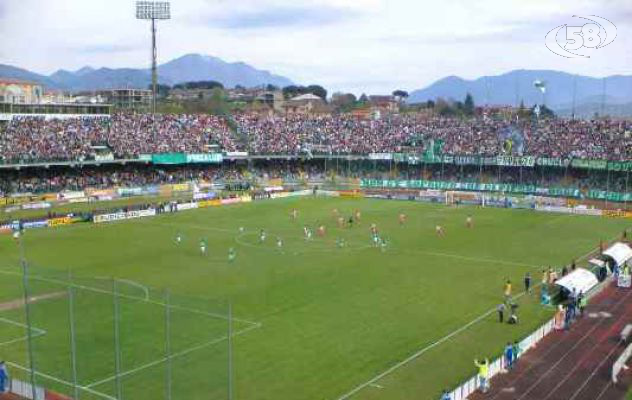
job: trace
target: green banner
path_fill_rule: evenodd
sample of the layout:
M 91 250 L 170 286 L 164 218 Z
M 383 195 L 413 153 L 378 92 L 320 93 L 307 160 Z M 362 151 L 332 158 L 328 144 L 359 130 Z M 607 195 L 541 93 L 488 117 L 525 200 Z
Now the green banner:
M 182 153 L 165 153 L 161 154 L 152 154 L 152 163 L 155 164 L 171 165 L 180 164 L 186 164 L 187 160 L 186 154 Z
M 537 158 L 536 163 L 537 165 L 542 166 L 564 167 L 568 166 L 570 164 L 570 160 L 566 159 L 556 158 Z
M 419 180 L 400 181 L 394 180 L 373 180 L 363 179 L 361 182 L 361 187 L 368 188 L 379 188 L 429 190 L 455 190 L 489 192 L 501 192 L 515 194 L 525 194 L 554 197 L 581 198 L 583 197 L 590 199 L 601 200 L 606 200 L 614 202 L 623 202 L 632 201 L 632 193 L 609 192 L 596 190 L 591 190 L 583 196 L 580 189 L 571 187 L 539 187 L 532 185 L 502 183 L 498 184 L 463 182 L 435 181 Z
M 609 161 L 608 164 L 608 170 L 613 171 L 632 171 L 632 162 L 628 161 L 623 162 L 617 161 Z
M 535 164 L 535 157 L 527 156 L 497 156 L 497 165 L 504 166 L 520 166 L 533 167 Z
M 223 155 L 220 153 L 208 153 L 206 154 L 186 154 L 186 163 L 223 163 Z
M 454 164 L 459 165 L 480 165 L 481 159 L 479 156 L 469 155 L 458 155 L 454 156 Z
M 577 159 L 572 159 L 571 166 L 575 168 L 603 170 L 607 169 L 608 163 L 606 160 L 599 160 Z

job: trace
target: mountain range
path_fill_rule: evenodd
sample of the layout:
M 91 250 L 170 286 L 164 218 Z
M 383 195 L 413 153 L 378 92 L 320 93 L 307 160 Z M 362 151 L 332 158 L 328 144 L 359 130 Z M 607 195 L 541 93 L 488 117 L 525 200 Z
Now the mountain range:
M 445 77 L 422 89 L 411 91 L 408 103 L 418 103 L 441 98 L 448 100 L 463 100 L 468 92 L 472 95 L 476 104 L 505 105 L 516 105 L 522 102 L 527 106 L 544 103 L 559 114 L 570 115 L 574 110 L 575 115 L 586 117 L 602 112 L 614 116 L 632 116 L 632 75 L 616 75 L 603 78 L 597 78 L 550 70 L 531 70 L 521 69 L 494 76 L 485 76 L 470 80 L 455 76 Z M 192 81 L 215 80 L 227 87 L 243 86 L 252 87 L 270 84 L 283 88 L 294 83 L 288 78 L 258 69 L 242 62 L 228 63 L 216 57 L 197 54 L 188 54 L 158 66 L 159 83 L 171 85 Z M 44 85 L 46 89 L 55 89 L 75 92 L 115 88 L 147 88 L 151 81 L 150 69 L 118 68 L 100 68 L 84 67 L 75 71 L 59 70 L 47 76 L 16 67 L 0 64 L 0 77 L 34 81 Z M 537 81 L 543 82 L 546 88 L 545 96 L 533 84 Z
M 162 84 L 172 85 L 185 82 L 211 80 L 220 82 L 226 87 L 234 87 L 238 85 L 246 87 L 252 87 L 270 84 L 281 87 L 293 84 L 291 80 L 285 77 L 273 74 L 268 71 L 260 70 L 242 62 L 229 63 L 215 57 L 196 54 L 188 54 L 158 66 L 158 81 Z M 46 89 L 52 89 L 72 91 L 85 91 L 116 88 L 147 88 L 151 81 L 151 73 L 149 69 L 120 68 L 100 68 L 84 67 L 75 71 L 59 70 L 48 76 L 39 74 L 23 69 L 8 65 L 0 64 L 0 77 L 33 81 L 44 85 Z
M 453 75 L 439 80 L 427 87 L 410 93 L 409 103 L 418 103 L 439 98 L 458 100 L 463 100 L 468 92 L 472 95 L 476 104 L 505 105 L 516 105 L 523 101 L 526 106 L 545 103 L 549 107 L 563 114 L 571 114 L 574 107 L 576 115 L 590 116 L 602 109 L 612 115 L 632 115 L 632 76 L 615 75 L 603 78 L 597 78 L 550 70 L 515 70 L 504 74 L 493 76 L 484 76 L 470 81 Z M 546 88 L 544 96 L 533 84 L 537 81 L 544 82 Z

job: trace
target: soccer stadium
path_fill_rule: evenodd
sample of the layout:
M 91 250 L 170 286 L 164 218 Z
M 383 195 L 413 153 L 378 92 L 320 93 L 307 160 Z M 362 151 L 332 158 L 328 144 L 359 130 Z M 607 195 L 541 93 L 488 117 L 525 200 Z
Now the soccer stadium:
M 589 0 L 601 17 L 588 13 L 586 5 L 558 4 L 562 14 L 538 5 L 489 3 L 478 8 L 457 0 L 453 6 L 423 2 L 426 23 L 450 10 L 472 16 L 473 27 L 484 28 L 491 17 L 502 27 L 491 36 L 443 38 L 436 54 L 452 58 L 469 42 L 477 54 L 462 54 L 469 61 L 498 52 L 496 40 L 525 44 L 520 50 L 508 50 L 528 70 L 503 61 L 478 63 L 436 61 L 431 73 L 412 78 L 397 60 L 415 57 L 409 48 L 426 34 L 447 35 L 447 28 L 432 24 L 411 30 L 411 37 L 388 36 L 412 2 L 370 0 L 351 5 L 330 1 L 223 4 L 153 1 L 82 2 L 75 0 L 0 2 L 0 35 L 11 39 L 0 45 L 0 400 L 220 399 L 225 400 L 619 400 L 632 399 L 629 365 L 632 349 L 632 70 L 620 56 L 629 46 L 629 4 L 615 2 L 607 9 Z M 195 47 L 199 35 L 222 34 L 230 45 L 213 47 L 218 54 L 264 60 L 296 80 L 240 63 L 193 53 L 159 64 Z M 337 59 L 335 72 L 315 57 L 354 48 L 367 29 L 379 58 L 363 53 L 364 63 L 376 67 L 360 77 L 350 59 Z M 139 68 L 84 68 L 39 75 L 13 63 L 40 70 L 79 67 L 88 63 L 125 66 L 140 57 Z M 110 26 L 96 37 L 73 39 L 98 13 L 94 28 Z M 502 25 L 537 12 L 543 22 Z M 561 23 L 577 15 L 586 20 L 576 27 Z M 24 29 L 35 20 L 34 31 L 43 36 L 35 41 Z M 305 41 L 289 55 L 283 45 Z M 550 31 L 567 31 L 568 44 Z M 260 35 L 259 45 L 243 36 L 250 33 Z M 574 55 L 588 64 L 567 64 Z M 432 63 L 428 53 L 415 62 Z M 58 34 L 71 39 L 61 46 Z

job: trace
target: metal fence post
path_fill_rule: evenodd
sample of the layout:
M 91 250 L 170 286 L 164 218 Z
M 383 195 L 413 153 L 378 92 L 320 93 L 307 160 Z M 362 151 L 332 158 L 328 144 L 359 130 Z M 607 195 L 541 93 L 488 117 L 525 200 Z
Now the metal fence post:
M 171 334 L 170 296 L 169 291 L 165 290 L 164 296 L 165 308 L 165 349 L 166 371 L 166 389 L 165 396 L 167 400 L 171 400 L 172 396 L 172 371 L 171 348 L 171 344 L 170 340 Z
M 228 303 L 228 328 L 227 326 L 228 334 L 228 338 L 227 342 L 228 346 L 228 400 L 233 400 L 233 376 L 232 343 L 233 343 L 232 338 L 232 303 L 230 300 Z
M 68 277 L 69 281 L 68 288 L 69 325 L 70 333 L 71 355 L 72 382 L 73 386 L 73 400 L 79 400 L 80 396 L 78 382 L 76 355 L 77 353 L 76 348 L 74 304 L 74 288 L 72 282 L 72 274 L 70 270 L 68 272 Z
M 23 242 L 22 233 L 20 232 L 18 243 L 20 252 L 20 261 L 22 265 L 23 281 L 23 291 L 25 306 L 25 315 L 27 330 L 27 343 L 29 363 L 29 374 L 31 387 L 33 398 L 36 398 L 36 390 L 35 367 L 33 351 L 33 342 L 31 314 L 29 300 L 30 302 L 30 289 L 28 279 L 28 274 L 29 270 L 27 261 L 26 260 L 25 251 Z
M 115 377 L 116 397 L 118 400 L 122 400 L 123 398 L 120 373 L 121 371 L 120 335 L 119 337 L 120 331 L 119 321 L 120 313 L 120 308 L 117 284 L 116 280 L 113 277 L 112 282 L 113 305 L 114 327 L 114 334 L 115 356 Z

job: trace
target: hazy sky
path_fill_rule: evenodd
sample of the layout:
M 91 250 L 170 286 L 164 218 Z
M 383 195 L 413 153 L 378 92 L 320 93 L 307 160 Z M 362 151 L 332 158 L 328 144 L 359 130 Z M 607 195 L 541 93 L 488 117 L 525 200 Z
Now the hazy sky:
M 299 83 L 321 83 L 331 90 L 376 93 L 385 93 L 397 88 L 411 90 L 423 87 L 444 76 L 456 75 L 468 78 L 501 73 L 514 69 L 555 69 L 595 76 L 632 73 L 632 1 L 628 0 L 518 0 L 171 0 L 172 20 L 159 23 L 159 63 L 189 53 L 200 53 L 216 56 L 228 61 L 243 61 L 256 67 L 284 75 Z M 135 19 L 134 0 L 0 0 L 0 63 L 9 64 L 48 74 L 60 68 L 75 70 L 87 65 L 95 67 L 146 67 L 149 63 L 149 24 Z M 562 24 L 580 25 L 576 15 L 601 15 L 616 24 L 619 33 L 615 42 L 593 53 L 590 59 L 567 59 L 553 54 L 544 46 L 544 37 L 549 30 Z

